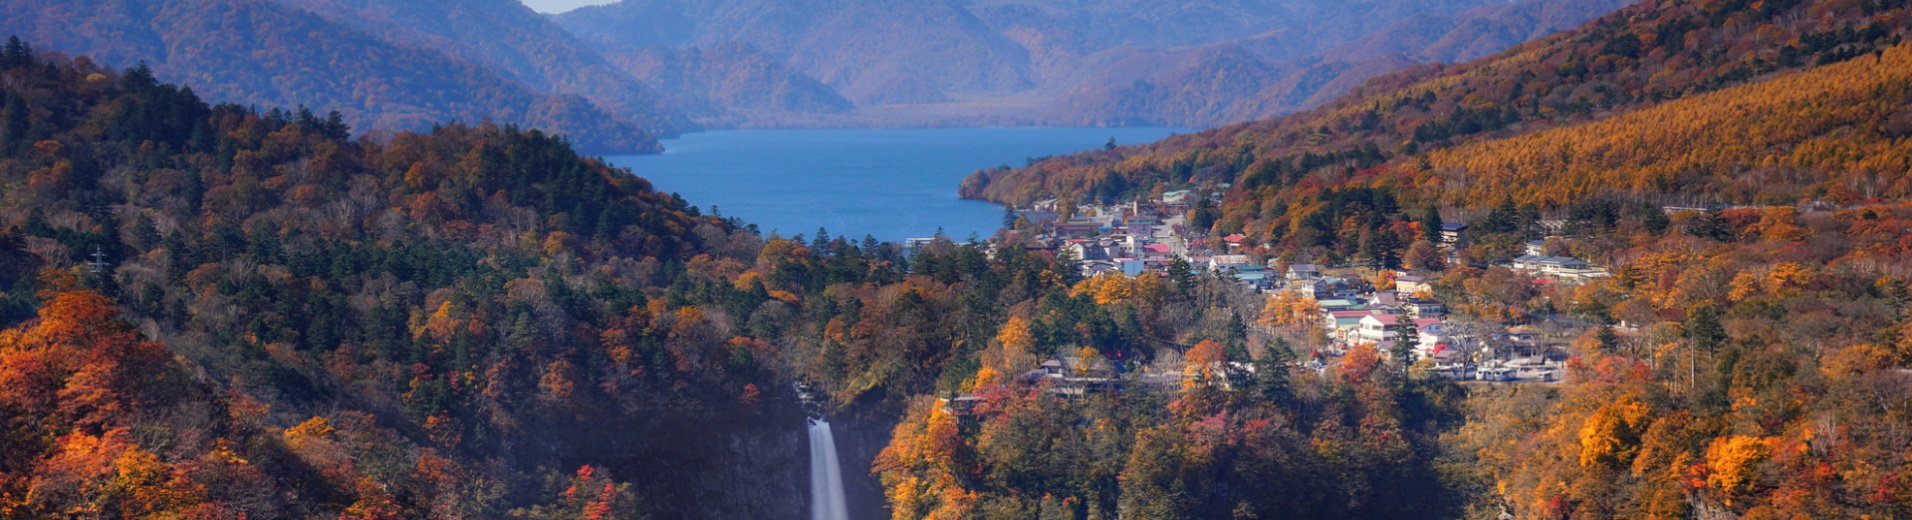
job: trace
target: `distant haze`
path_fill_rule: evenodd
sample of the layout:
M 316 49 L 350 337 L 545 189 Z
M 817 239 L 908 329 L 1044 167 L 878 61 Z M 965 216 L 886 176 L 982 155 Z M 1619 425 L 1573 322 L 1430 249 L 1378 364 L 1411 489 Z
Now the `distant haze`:
M 616 0 L 521 0 L 523 4 L 541 13 L 563 13 L 581 7 L 595 5 L 601 5 L 611 3 Z

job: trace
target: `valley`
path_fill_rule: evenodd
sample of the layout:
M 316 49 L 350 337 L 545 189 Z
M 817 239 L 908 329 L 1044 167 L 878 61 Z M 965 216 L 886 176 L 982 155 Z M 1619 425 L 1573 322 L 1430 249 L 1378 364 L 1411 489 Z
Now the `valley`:
M 630 0 L 548 16 L 504 0 L 135 0 L 5 3 L 0 27 L 21 34 L 0 45 L 0 518 L 639 519 L 1720 519 L 1912 517 L 1912 118 L 1912 3 L 1902 0 L 1418 1 L 1387 3 L 1292 0 L 1100 1 Z

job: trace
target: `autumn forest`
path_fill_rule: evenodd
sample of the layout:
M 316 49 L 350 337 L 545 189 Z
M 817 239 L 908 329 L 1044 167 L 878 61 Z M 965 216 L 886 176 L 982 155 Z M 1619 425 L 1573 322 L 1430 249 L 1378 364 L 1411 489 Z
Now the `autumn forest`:
M 361 135 L 327 98 L 273 108 L 201 96 L 190 78 L 159 77 L 152 67 L 43 50 L 18 37 L 0 47 L 0 519 L 553 519 L 801 518 L 811 512 L 803 420 L 826 416 L 842 425 L 843 473 L 871 496 L 855 519 L 1675 519 L 1912 518 L 1912 44 L 1907 0 L 1644 0 L 1582 26 L 1465 63 L 1417 65 L 1370 79 L 1321 107 L 1258 121 L 977 171 L 951 192 L 1010 206 L 996 235 L 899 243 L 825 229 L 788 236 L 714 212 L 573 146 L 656 146 L 648 131 L 500 86 L 486 91 L 545 117 L 434 123 L 427 129 Z M 1542 382 L 1493 382 L 1416 352 L 1425 324 L 1389 317 L 1377 342 L 1352 339 L 1368 307 L 1301 283 L 1319 266 L 1355 292 L 1439 306 L 1449 328 L 1537 336 L 1535 358 L 1559 367 Z M 1188 240 L 1157 264 L 1086 258 L 1064 229 L 1110 213 Z M 1528 265 L 1543 257 L 1584 262 L 1577 277 Z M 1140 222 L 1144 200 L 1175 225 Z M 718 47 L 761 69 L 751 48 Z

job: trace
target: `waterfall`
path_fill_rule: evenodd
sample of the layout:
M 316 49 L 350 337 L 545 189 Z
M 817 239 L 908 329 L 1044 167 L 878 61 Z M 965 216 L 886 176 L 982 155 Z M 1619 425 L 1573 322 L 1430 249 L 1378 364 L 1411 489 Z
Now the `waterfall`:
M 811 475 L 812 520 L 848 520 L 848 514 L 844 493 L 840 466 L 835 445 L 829 423 L 822 418 L 810 419 L 808 432 L 810 445 Z

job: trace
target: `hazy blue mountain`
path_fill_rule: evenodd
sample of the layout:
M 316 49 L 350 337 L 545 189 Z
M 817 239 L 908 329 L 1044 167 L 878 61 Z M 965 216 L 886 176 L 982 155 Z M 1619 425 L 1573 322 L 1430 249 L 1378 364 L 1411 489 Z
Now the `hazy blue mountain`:
M 730 42 L 749 43 L 825 83 L 859 104 L 907 104 L 943 102 L 958 94 L 1005 94 L 1030 89 L 1036 81 L 1027 50 L 958 4 L 936 0 L 822 0 L 808 3 L 789 0 L 629 0 L 610 5 L 584 8 L 557 16 L 559 23 L 581 37 L 627 46 L 701 47 Z
M 663 134 L 697 126 L 662 100 L 663 96 L 608 63 L 591 48 L 549 20 L 516 0 L 275 0 L 283 4 L 314 12 L 332 21 L 359 29 L 393 42 L 430 49 L 477 64 L 542 92 L 581 95 L 613 114 L 629 118 Z
M 269 106 L 307 105 L 318 111 L 338 110 L 358 130 L 417 129 L 452 120 L 511 123 L 569 135 L 582 148 L 595 151 L 644 152 L 659 149 L 651 131 L 630 118 L 617 116 L 576 95 L 550 95 L 469 61 L 416 46 L 396 43 L 303 10 L 264 0 L 16 0 L 0 3 L 0 32 L 21 35 L 45 50 L 89 56 L 99 62 L 121 64 L 147 63 L 158 73 L 176 79 L 210 100 Z
M 839 114 L 853 109 L 855 105 L 824 84 L 788 66 L 748 44 L 724 43 L 702 48 L 675 48 L 655 46 L 640 49 L 620 46 L 604 49 L 603 56 L 622 71 L 670 97 L 671 104 L 707 126 L 737 126 L 772 120 L 783 114 Z
M 562 27 L 602 48 L 693 48 L 733 42 L 746 43 L 827 85 L 861 108 L 847 115 L 807 122 L 840 127 L 845 121 L 872 126 L 955 120 L 1019 123 L 1111 125 L 1148 124 L 1206 126 L 1280 114 L 1319 104 L 1376 75 L 1417 63 L 1470 59 L 1571 26 L 1629 3 L 1625 0 L 1528 0 L 1517 3 L 1482 0 L 1333 1 L 1329 0 L 1200 0 L 1173 2 L 1138 0 L 984 0 L 968 2 L 843 0 L 626 0 L 553 16 Z
M 1419 63 L 1469 61 L 1582 23 L 1631 4 L 1633 0 L 1526 0 L 1513 4 L 1494 3 L 1477 6 L 1459 14 L 1426 13 L 1409 16 L 1370 34 L 1301 55 L 1310 46 L 1334 39 L 1315 29 L 1282 30 L 1203 46 L 1166 49 L 1124 47 L 1096 54 L 1066 75 L 1066 92 L 1044 112 L 1045 123 L 1071 125 L 1159 125 L 1213 126 L 1276 116 L 1317 106 L 1345 94 L 1366 79 Z

